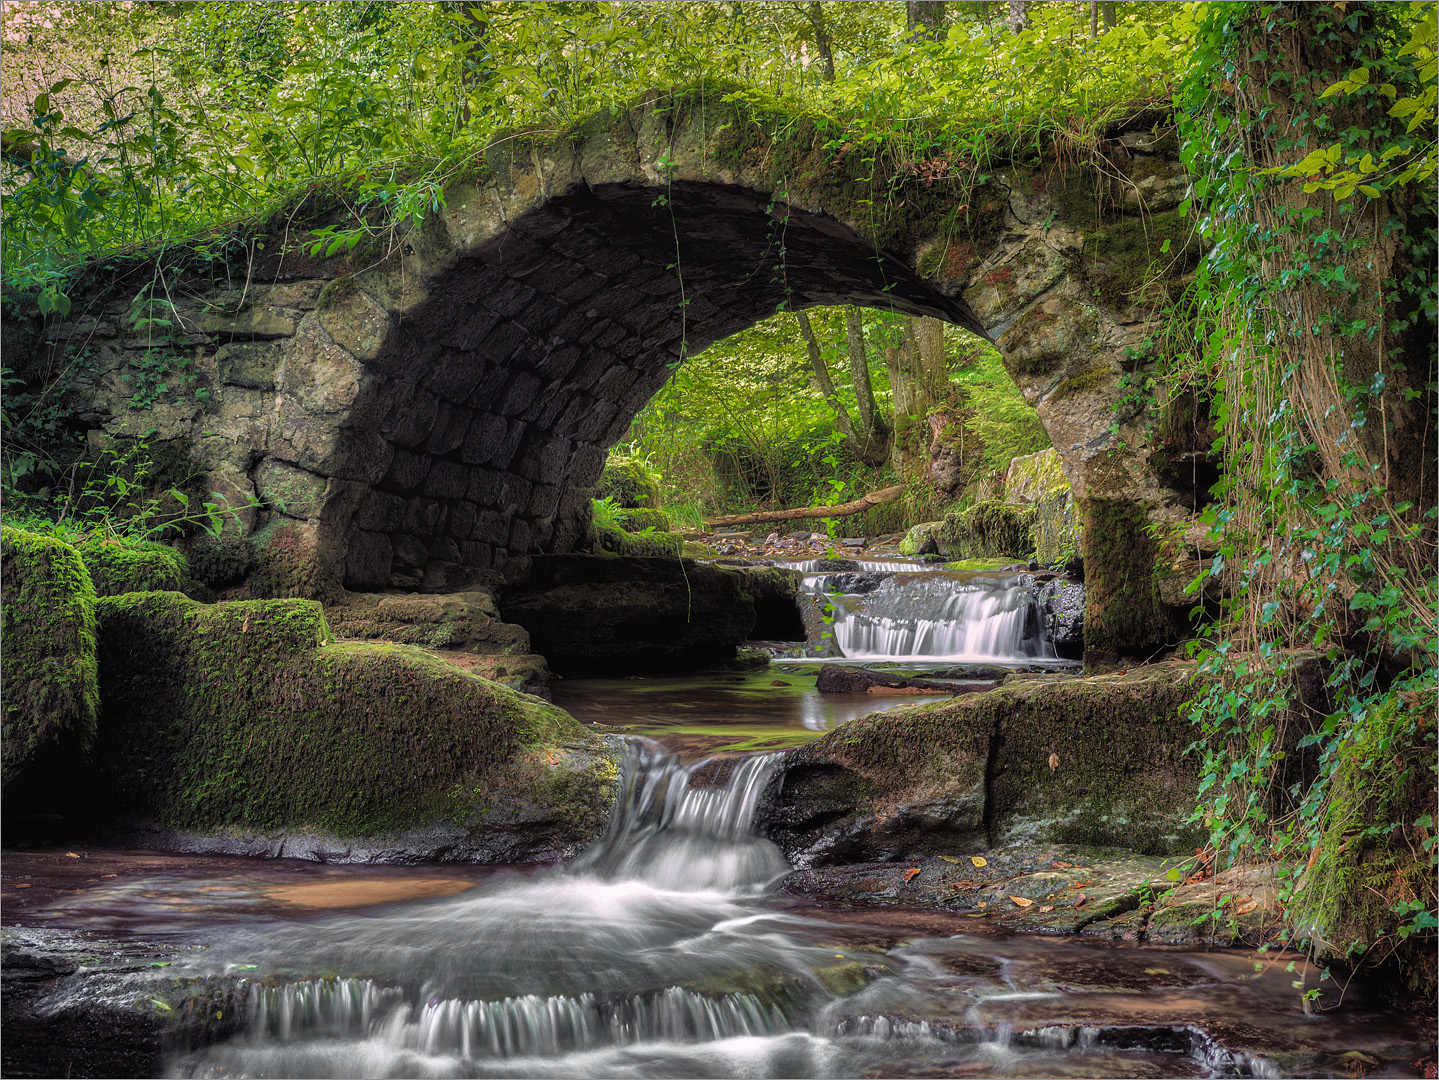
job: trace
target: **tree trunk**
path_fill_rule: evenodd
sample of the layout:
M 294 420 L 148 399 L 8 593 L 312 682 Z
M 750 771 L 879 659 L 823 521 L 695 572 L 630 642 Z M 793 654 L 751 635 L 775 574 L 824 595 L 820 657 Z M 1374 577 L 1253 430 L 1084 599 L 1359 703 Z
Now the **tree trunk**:
M 820 0 L 811 0 L 808 9 L 808 17 L 815 35 L 816 47 L 821 61 L 825 82 L 834 82 L 835 76 L 831 42 Z
M 861 456 L 861 445 L 851 419 L 844 405 L 839 399 L 820 348 L 806 313 L 797 311 L 795 315 L 802 337 L 805 342 L 811 367 L 820 390 L 836 417 L 836 424 L 856 456 Z
M 847 307 L 846 312 L 846 325 L 850 372 L 857 400 L 863 432 L 860 460 L 872 467 L 881 464 L 888 458 L 890 430 L 876 407 L 865 351 L 861 310 L 856 307 Z
M 945 34 L 944 22 L 945 8 L 944 0 L 906 0 L 906 15 L 910 42 L 923 40 L 938 41 L 943 39 Z
M 895 401 L 895 429 L 890 460 L 897 474 L 908 481 L 925 481 L 945 496 L 953 496 L 963 484 L 965 475 L 965 458 L 959 404 L 948 375 L 943 322 L 930 318 L 914 318 L 907 324 L 903 346 L 894 352 L 890 381 Z
M 896 500 L 904 491 L 903 485 L 896 485 L 891 487 L 872 492 L 846 503 L 776 511 L 747 513 L 707 519 L 702 522 L 706 528 L 711 528 L 773 521 L 794 520 L 805 518 L 826 518 L 850 516 L 867 510 L 874 506 Z
M 1029 0 L 1009 0 L 1009 22 L 1011 33 L 1018 34 L 1030 28 L 1030 19 L 1028 11 L 1029 5 Z

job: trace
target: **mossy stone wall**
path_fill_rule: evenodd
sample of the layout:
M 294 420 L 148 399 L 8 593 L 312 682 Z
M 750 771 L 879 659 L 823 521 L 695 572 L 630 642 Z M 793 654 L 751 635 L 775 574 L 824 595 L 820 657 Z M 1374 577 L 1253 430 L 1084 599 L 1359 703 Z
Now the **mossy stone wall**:
M 1085 657 L 1087 667 L 1113 665 L 1125 660 L 1145 660 L 1190 635 L 1188 625 L 1161 597 L 1156 570 L 1159 551 L 1144 506 L 1124 499 L 1089 497 L 1082 504 L 1086 598 L 1085 611 Z
M 95 594 L 91 578 L 78 551 L 58 539 L 4 526 L 0 528 L 0 655 L 3 659 L 3 787 L 8 789 L 12 781 L 43 755 L 57 753 L 78 761 L 94 739 L 99 705 L 97 673 Z

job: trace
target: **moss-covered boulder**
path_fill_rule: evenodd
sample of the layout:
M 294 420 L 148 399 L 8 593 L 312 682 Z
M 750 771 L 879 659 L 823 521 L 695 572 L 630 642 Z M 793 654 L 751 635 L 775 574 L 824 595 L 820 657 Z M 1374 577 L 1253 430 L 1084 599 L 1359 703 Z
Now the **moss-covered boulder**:
M 622 456 L 612 456 L 607 460 L 594 494 L 595 499 L 610 499 L 618 506 L 625 509 L 649 509 L 658 510 L 660 506 L 660 494 L 658 484 L 643 463 L 637 458 Z
M 596 534 L 598 546 L 601 550 L 623 556 L 680 556 L 684 541 L 678 534 L 662 532 L 658 533 L 636 534 L 620 528 L 596 524 Z
M 509 862 L 560 858 L 572 854 L 599 834 L 617 786 L 618 745 L 591 734 L 560 709 L 465 672 L 418 648 L 387 643 L 335 642 L 318 603 L 300 600 L 244 601 L 201 606 L 176 593 L 139 593 L 98 601 L 103 713 L 92 788 L 105 813 L 162 831 L 149 842 L 279 854 L 404 861 L 435 858 Z
M 1073 499 L 1070 482 L 1063 469 L 1058 451 L 1052 447 L 1040 453 L 1013 458 L 1006 473 L 1004 487 L 1005 503 L 1033 505 L 1034 511 L 1032 526 L 1035 559 L 1046 565 L 1054 565 L 1079 555 L 1081 540 L 1080 516 Z
M 662 510 L 649 508 L 622 509 L 619 514 L 622 527 L 630 533 L 641 533 L 648 529 L 661 533 L 670 533 L 670 525 L 668 517 Z
M 1197 762 L 1184 754 L 1195 733 L 1181 705 L 1191 696 L 1196 669 L 1192 662 L 1148 666 L 1126 674 L 1080 679 L 1056 675 L 1012 676 L 997 690 L 862 717 L 789 754 L 783 785 L 766 814 L 766 830 L 797 866 L 883 861 L 983 847 L 1031 843 L 1112 845 L 1153 855 L 1191 851 L 1204 833 L 1187 821 L 1197 799 Z
M 899 550 L 902 555 L 913 556 L 932 554 L 940 554 L 938 535 L 945 523 L 941 521 L 916 524 L 911 527 L 899 544 Z
M 94 536 L 81 541 L 77 547 L 90 574 L 97 596 L 102 597 L 132 592 L 157 591 L 183 591 L 191 582 L 186 556 L 169 545 L 152 541 L 140 541 L 101 536 Z
M 95 595 L 89 572 L 77 550 L 60 540 L 5 526 L 0 528 L 0 609 L 4 620 L 0 630 L 0 650 L 4 671 L 3 740 L 3 789 L 41 757 L 59 754 L 77 761 L 94 738 L 98 712 Z
M 527 654 L 531 650 L 528 636 L 521 627 L 501 621 L 492 592 L 477 590 L 468 592 L 441 594 L 348 594 L 339 602 L 326 608 L 326 618 L 335 635 L 340 639 L 382 640 L 420 646 L 428 649 L 491 654 Z
M 994 501 L 983 501 L 964 509 L 947 514 L 935 538 L 944 554 L 955 559 L 1000 558 L 1031 559 L 1035 549 L 1033 526 L 1035 515 L 1035 507 Z
M 535 650 L 546 657 L 560 675 L 609 676 L 696 670 L 732 660 L 756 621 L 755 608 L 738 573 L 686 559 L 659 557 L 618 558 L 594 555 L 535 556 L 530 579 L 521 587 L 507 589 L 500 604 L 503 618 L 528 630 Z

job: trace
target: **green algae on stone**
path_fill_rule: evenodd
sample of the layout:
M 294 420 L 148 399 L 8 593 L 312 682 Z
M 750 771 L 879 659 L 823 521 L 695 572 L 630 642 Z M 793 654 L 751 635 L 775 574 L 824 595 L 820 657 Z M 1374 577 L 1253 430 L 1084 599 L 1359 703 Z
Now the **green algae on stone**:
M 262 600 L 199 605 L 175 593 L 142 593 L 104 599 L 98 603 L 103 720 L 96 761 L 100 781 L 118 811 L 173 829 L 314 829 L 341 837 L 370 837 L 446 820 L 482 832 L 540 816 L 580 843 L 598 833 L 613 793 L 614 751 L 556 707 L 459 670 L 425 651 L 402 644 L 335 642 L 318 603 L 302 600 Z
M 937 540 L 945 554 L 963 559 L 992 558 L 1029 559 L 1034 553 L 1033 527 L 1034 511 L 1032 507 L 985 500 L 966 509 L 948 513 L 937 535 Z
M 595 525 L 599 546 L 605 551 L 622 556 L 680 556 L 684 541 L 678 534 L 666 533 L 633 534 L 622 529 L 599 525 Z
M 640 508 L 622 509 L 619 514 L 623 528 L 630 533 L 641 533 L 648 528 L 660 533 L 668 533 L 670 529 L 669 519 L 661 509 Z
M 185 555 L 169 545 L 152 541 L 141 541 L 95 536 L 81 541 L 77 546 L 90 574 L 97 597 L 110 596 L 130 592 L 161 591 L 182 591 L 189 583 L 189 571 Z
M 3 743 L 3 786 L 7 788 L 38 756 L 52 751 L 84 753 L 95 737 L 99 704 L 97 673 L 95 595 L 91 578 L 78 551 L 61 540 L 5 526 L 0 527 L 0 611 L 4 611 L 0 639 L 4 670 Z

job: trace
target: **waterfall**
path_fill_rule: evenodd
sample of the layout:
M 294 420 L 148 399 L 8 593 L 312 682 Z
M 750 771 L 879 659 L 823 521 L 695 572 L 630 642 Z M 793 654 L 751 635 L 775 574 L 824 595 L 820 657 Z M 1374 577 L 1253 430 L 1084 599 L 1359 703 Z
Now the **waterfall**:
M 874 660 L 1020 661 L 1055 657 L 1054 647 L 1047 637 L 1036 594 L 1013 578 L 962 578 L 943 573 L 887 577 L 862 593 L 841 591 L 848 586 L 843 575 L 814 575 L 805 579 L 805 591 L 826 598 L 833 620 L 831 629 L 840 650 L 845 658 Z
M 696 775 L 715 766 L 710 760 L 687 765 L 646 745 L 635 750 L 627 760 L 620 798 L 601 839 L 571 864 L 571 872 L 591 874 L 612 880 L 643 880 L 667 888 L 685 891 L 713 889 L 730 890 L 761 886 L 790 869 L 775 845 L 752 834 L 751 826 L 759 798 L 781 764 L 782 754 L 756 755 L 734 761 L 725 785 L 694 786 Z

